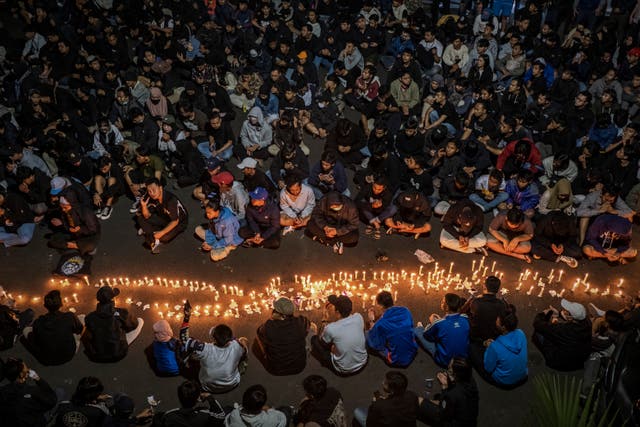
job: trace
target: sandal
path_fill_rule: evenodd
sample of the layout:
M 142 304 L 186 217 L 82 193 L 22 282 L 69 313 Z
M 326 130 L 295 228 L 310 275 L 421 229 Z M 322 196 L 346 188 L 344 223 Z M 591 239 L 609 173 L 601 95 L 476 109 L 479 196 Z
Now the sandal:
M 389 228 L 386 230 L 386 234 L 389 235 L 393 234 L 394 230 L 393 228 Z
M 381 232 L 379 228 L 377 230 L 376 228 L 374 232 L 373 233 L 373 237 L 375 240 L 379 240 L 381 237 Z
M 372 234 L 374 230 L 374 227 L 369 225 L 367 225 L 365 230 L 365 234 L 368 235 Z

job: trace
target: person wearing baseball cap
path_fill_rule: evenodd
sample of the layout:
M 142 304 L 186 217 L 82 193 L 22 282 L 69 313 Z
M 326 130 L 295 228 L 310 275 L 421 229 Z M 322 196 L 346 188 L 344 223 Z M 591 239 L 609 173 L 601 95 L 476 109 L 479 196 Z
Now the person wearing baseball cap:
M 240 228 L 239 233 L 241 237 L 245 239 L 243 247 L 262 247 L 270 249 L 279 249 L 281 237 L 280 230 L 280 213 L 277 205 L 269 199 L 269 194 L 265 188 L 261 187 L 257 187 L 249 193 L 250 202 L 246 209 L 246 215 L 247 225 Z
M 312 325 L 311 329 L 313 334 L 311 338 L 312 354 L 325 366 L 340 374 L 353 374 L 359 371 L 367 364 L 368 356 L 364 331 L 364 320 L 361 314 L 352 312 L 353 306 L 351 299 L 345 295 L 330 295 L 323 314 L 322 323 L 322 330 L 318 331 L 316 326 Z
M 591 322 L 587 316 L 586 308 L 581 303 L 561 299 L 561 311 L 551 307 L 537 314 L 534 320 L 534 330 L 532 341 L 537 348 L 542 352 L 547 366 L 560 371 L 570 371 L 583 369 L 584 363 L 591 353 Z
M 269 177 L 259 168 L 257 160 L 251 157 L 245 157 L 236 167 L 241 170 L 244 176 L 242 182 L 247 191 L 251 192 L 258 187 L 262 187 L 266 189 L 269 194 L 273 194 L 275 190 L 275 186 Z
M 310 321 L 304 316 L 294 316 L 295 306 L 292 300 L 282 297 L 273 302 L 273 308 L 271 317 L 257 329 L 256 353 L 266 370 L 273 375 L 293 375 L 302 372 L 306 366 L 306 337 L 311 326 Z
M 246 207 L 250 201 L 246 190 L 242 183 L 236 181 L 231 173 L 227 171 L 223 171 L 211 178 L 212 183 L 218 186 L 218 192 L 222 206 L 229 208 L 238 219 L 243 226 L 246 222 Z
M 214 192 L 218 194 L 218 186 L 212 182 L 213 177 L 224 170 L 224 162 L 215 157 L 212 157 L 204 160 L 204 167 L 205 171 L 201 176 L 199 180 L 199 184 L 194 188 L 192 196 L 201 202 L 206 202 L 208 195 Z
M 119 361 L 127 355 L 129 346 L 139 335 L 144 324 L 144 319 L 134 317 L 124 308 L 116 308 L 114 299 L 120 294 L 119 289 L 106 285 L 99 288 L 96 294 L 97 303 L 96 310 L 88 314 L 85 319 L 85 331 L 82 340 L 86 353 L 90 360 L 100 363 L 110 363 Z

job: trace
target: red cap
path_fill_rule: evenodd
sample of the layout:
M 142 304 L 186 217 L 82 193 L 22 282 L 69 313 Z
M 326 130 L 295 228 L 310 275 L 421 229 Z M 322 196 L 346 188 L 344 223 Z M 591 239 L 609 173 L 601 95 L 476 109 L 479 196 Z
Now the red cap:
M 222 185 L 230 185 L 233 183 L 234 179 L 233 175 L 229 172 L 227 171 L 223 171 L 213 176 L 211 179 L 214 184 Z
M 640 47 L 634 47 L 628 51 L 628 55 L 631 56 L 633 56 L 640 57 Z

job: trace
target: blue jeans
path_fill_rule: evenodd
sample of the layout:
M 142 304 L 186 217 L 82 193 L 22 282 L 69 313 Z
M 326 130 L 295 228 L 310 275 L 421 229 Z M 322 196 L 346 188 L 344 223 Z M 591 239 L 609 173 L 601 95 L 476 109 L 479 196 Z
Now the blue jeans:
M 452 125 L 450 123 L 444 122 L 445 123 L 441 123 L 447 128 L 448 133 L 455 136 L 457 132 L 456 128 Z M 439 113 L 435 110 L 430 112 L 429 117 L 430 123 L 433 123 L 439 119 Z
M 485 213 L 497 207 L 501 203 L 505 202 L 509 197 L 507 193 L 501 190 L 495 197 L 492 201 L 488 201 L 484 200 L 481 196 L 476 193 L 472 193 L 469 197 L 470 200 L 481 207 Z
M 324 66 L 328 69 L 327 74 L 328 75 L 332 74 L 334 69 L 333 62 L 328 59 L 325 58 L 320 56 L 316 56 L 313 62 L 317 69 L 320 70 L 320 66 Z
M 436 344 L 433 342 L 427 340 L 424 336 L 424 327 L 414 327 L 414 336 L 418 343 L 432 356 L 436 353 Z
M 309 185 L 313 191 L 316 198 L 316 200 L 320 200 L 325 194 L 317 187 L 313 186 L 309 184 Z M 348 188 L 341 193 L 349 198 L 351 195 L 350 191 Z
M 4 245 L 6 247 L 27 245 L 32 239 L 36 227 L 36 223 L 25 223 L 18 227 L 15 233 L 11 233 L 6 231 L 5 227 L 0 227 L 0 240 Z
M 205 159 L 208 159 L 212 157 L 212 154 L 209 146 L 209 142 L 205 141 L 198 144 L 197 147 L 198 151 L 202 154 Z M 233 155 L 233 146 L 231 146 L 217 156 L 221 160 L 226 161 L 230 159 Z

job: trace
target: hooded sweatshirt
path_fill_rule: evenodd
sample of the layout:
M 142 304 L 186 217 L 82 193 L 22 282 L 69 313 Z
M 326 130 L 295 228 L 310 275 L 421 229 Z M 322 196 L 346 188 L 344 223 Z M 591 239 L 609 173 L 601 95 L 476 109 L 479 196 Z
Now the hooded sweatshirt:
M 393 306 L 385 310 L 381 318 L 377 320 L 371 329 L 367 332 L 367 345 L 373 349 L 380 352 L 385 355 L 386 361 L 390 364 L 396 366 L 407 366 L 411 363 L 415 356 L 417 351 L 417 344 L 414 339 L 413 330 L 413 322 L 411 314 L 406 307 L 401 307 Z
M 262 110 L 258 107 L 253 107 L 249 112 L 247 120 L 243 123 L 240 134 L 240 139 L 244 148 L 248 148 L 251 146 L 256 144 L 263 148 L 267 147 L 272 141 L 272 127 L 265 123 L 265 122 Z M 251 117 L 257 118 L 257 122 L 254 126 L 250 121 Z
M 491 374 L 492 378 L 500 384 L 507 385 L 512 385 L 524 379 L 528 374 L 527 362 L 528 358 L 527 349 L 527 338 L 522 330 L 516 329 L 495 339 L 486 350 L 484 356 L 484 366 L 486 371 Z

